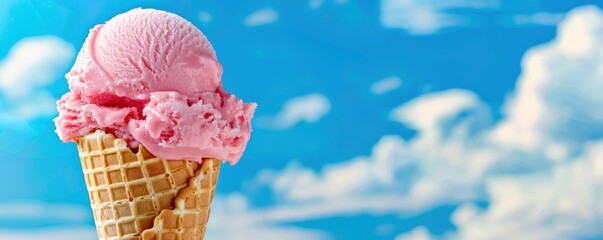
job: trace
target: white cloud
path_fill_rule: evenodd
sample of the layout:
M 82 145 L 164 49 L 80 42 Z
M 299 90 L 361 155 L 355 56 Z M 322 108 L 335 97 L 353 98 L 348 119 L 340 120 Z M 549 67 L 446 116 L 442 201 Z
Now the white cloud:
M 344 162 L 327 165 L 317 171 L 302 166 L 294 161 L 281 171 L 265 170 L 258 174 L 257 182 L 270 186 L 278 203 L 277 207 L 267 210 L 262 213 L 266 218 L 278 222 L 300 221 L 349 214 L 369 213 L 374 214 L 394 213 L 416 214 L 442 204 L 453 204 L 487 199 L 487 193 L 483 191 L 487 179 L 498 176 L 513 175 L 546 167 L 549 161 L 541 153 L 520 152 L 489 142 L 489 132 L 492 126 L 489 110 L 473 92 L 457 89 L 423 95 L 406 103 L 392 111 L 392 119 L 405 124 L 417 130 L 417 135 L 407 141 L 398 136 L 384 136 L 376 143 L 370 156 L 355 158 Z
M 71 45 L 56 37 L 52 36 L 43 36 L 23 39 L 13 46 L 5 59 L 0 64 L 0 101 L 4 98 L 3 111 L 7 114 L 27 118 L 52 115 L 56 112 L 55 100 L 52 96 L 45 88 L 61 77 L 74 55 L 74 51 Z
M 493 157 L 489 155 L 489 149 L 477 151 L 464 155 L 464 147 L 455 142 L 440 144 L 441 152 L 435 152 L 426 145 L 434 143 L 422 140 L 406 142 L 397 136 L 385 136 L 375 146 L 370 157 L 359 157 L 345 162 L 328 165 L 318 172 L 302 166 L 294 162 L 290 164 L 281 172 L 266 170 L 259 173 L 256 181 L 270 186 L 281 206 L 276 208 L 269 215 L 286 216 L 287 221 L 319 218 L 352 213 L 416 213 L 442 203 L 451 203 L 467 200 L 476 199 L 478 194 L 473 185 L 478 181 L 492 161 Z
M 48 240 L 91 240 L 98 239 L 98 236 L 95 227 L 73 226 L 62 226 L 64 227 L 59 227 L 39 229 L 8 230 L 0 229 L 0 239 L 8 239 L 31 240 L 37 240 L 41 239 Z
M 480 180 L 501 156 L 497 156 L 495 150 L 482 142 L 481 134 L 490 124 L 489 110 L 479 100 L 475 94 L 462 90 L 455 89 L 421 96 L 392 111 L 392 118 L 417 129 L 418 135 L 408 142 L 397 136 L 383 136 L 375 146 L 370 156 L 356 158 L 346 161 L 325 166 L 318 172 L 294 162 L 290 164 L 282 171 L 264 170 L 258 174 L 257 182 L 269 185 L 282 206 L 270 213 L 287 217 L 290 222 L 295 215 L 298 220 L 334 216 L 346 213 L 373 213 L 378 214 L 390 212 L 403 213 L 413 213 L 422 211 L 442 203 L 452 203 L 480 198 L 481 194 L 477 186 Z
M 599 80 L 603 77 L 603 71 L 601 65 L 603 61 L 602 46 L 596 43 L 603 41 L 603 35 L 600 31 L 603 27 L 602 11 L 595 7 L 583 7 L 569 13 L 566 19 L 559 25 L 557 38 L 549 43 L 536 47 L 528 51 L 524 57 L 522 64 L 523 71 L 518 81 L 514 95 L 505 105 L 505 120 L 494 130 L 493 139 L 503 144 L 524 149 L 546 149 L 552 146 L 564 146 L 570 152 L 576 148 L 583 142 L 588 140 L 597 139 L 603 136 L 603 129 L 598 127 L 603 121 L 603 98 L 601 94 L 603 87 Z
M 311 219 L 318 219 L 344 215 L 370 213 L 376 215 L 392 213 L 402 213 L 415 214 L 432 204 L 428 198 L 417 198 L 401 197 L 394 194 L 385 195 L 381 194 L 374 196 L 356 196 L 345 198 L 329 199 L 318 201 L 312 201 L 308 200 L 302 201 L 282 201 L 276 206 L 272 208 L 262 210 L 257 213 L 262 215 L 264 221 L 277 223 L 288 222 L 299 222 Z
M 283 226 L 282 222 L 276 221 L 262 210 L 254 209 L 248 207 L 249 203 L 245 196 L 237 194 L 231 194 L 229 195 L 217 195 L 213 200 L 210 218 L 207 228 L 206 238 L 211 239 L 222 239 L 227 240 L 248 239 L 250 235 L 255 239 L 281 239 L 304 240 L 314 240 L 331 239 L 327 233 L 319 231 L 288 226 Z
M 301 122 L 313 123 L 318 121 L 330 111 L 331 107 L 330 101 L 324 95 L 317 93 L 310 94 L 293 98 L 285 102 L 281 110 L 273 117 L 269 119 L 265 118 L 259 120 L 259 125 L 267 128 L 284 129 L 292 127 Z
M 402 81 L 399 77 L 395 76 L 391 76 L 380 80 L 372 84 L 370 89 L 372 93 L 378 95 L 386 93 L 397 89 L 402 85 Z
M 446 203 L 462 204 L 452 217 L 459 232 L 444 237 L 452 239 L 579 239 L 603 235 L 600 227 L 603 222 L 603 164 L 599 159 L 603 154 L 603 85 L 603 47 L 597 42 L 603 42 L 603 14 L 597 7 L 583 7 L 570 12 L 559 25 L 557 38 L 549 43 L 530 49 L 524 57 L 515 93 L 506 100 L 502 119 L 496 123 L 492 122 L 489 108 L 472 92 L 456 89 L 432 93 L 417 97 L 392 111 L 391 118 L 417 130 L 417 135 L 407 140 L 394 136 L 385 136 L 376 143 L 370 155 L 328 165 L 316 171 L 294 162 L 281 171 L 267 170 L 260 172 L 256 181 L 270 186 L 278 206 L 261 211 L 266 222 L 287 222 L 358 213 L 418 213 Z M 399 237 L 438 238 L 419 228 Z M 472 204 L 477 201 L 489 201 L 489 205 L 483 209 Z
M 447 13 L 449 10 L 467 8 L 476 9 L 495 8 L 499 6 L 499 0 L 453 0 L 449 1 L 427 0 L 381 0 L 381 22 L 385 27 L 392 28 L 399 28 L 404 29 L 411 34 L 421 35 L 434 33 L 446 28 L 457 27 L 465 27 L 473 24 L 473 19 L 464 15 Z
M 317 9 L 323 6 L 326 1 L 324 0 L 309 0 L 308 3 L 309 8 L 312 9 Z M 348 0 L 332 0 L 334 3 L 342 5 L 348 3 Z
M 198 16 L 201 21 L 201 22 L 206 23 L 207 23 L 211 22 L 213 18 L 211 14 L 205 11 L 200 11 L 198 15 Z
M 489 122 L 489 114 L 486 106 L 479 101 L 478 97 L 474 93 L 460 89 L 449 90 L 422 95 L 393 110 L 391 114 L 392 120 L 402 123 L 419 130 L 420 139 L 426 141 L 434 141 L 438 139 L 443 139 L 450 129 L 450 124 L 455 124 L 455 121 L 461 120 L 465 121 L 469 120 L 473 123 L 481 124 Z M 463 117 L 459 118 L 459 114 L 472 114 Z M 475 119 L 468 118 L 468 116 L 474 117 Z
M 490 200 L 490 206 L 486 209 L 480 209 L 468 203 L 454 214 L 454 222 L 459 228 L 458 238 L 467 240 L 488 239 L 577 239 L 583 237 L 601 236 L 603 231 L 600 227 L 603 223 L 603 162 L 599 161 L 603 153 L 603 141 L 587 147 L 583 155 L 573 161 L 561 163 L 545 174 L 528 174 L 520 177 L 492 179 L 488 181 L 486 186 Z
M 244 20 L 244 24 L 249 27 L 255 27 L 257 26 L 269 24 L 277 21 L 278 19 L 278 13 L 275 9 L 269 8 L 263 8 L 265 9 L 260 9 L 252 13 Z
M 15 221 L 22 220 L 26 221 L 35 220 L 51 219 L 70 222 L 82 222 L 88 220 L 91 216 L 91 209 L 77 205 L 63 204 L 52 204 L 41 202 L 35 202 L 21 201 L 23 202 L 5 203 L 0 203 L 0 220 L 8 220 Z
M 425 227 L 421 226 L 415 228 L 409 232 L 407 233 L 400 234 L 394 239 L 397 240 L 433 240 L 433 239 L 429 232 Z
M 454 214 L 454 221 L 458 228 L 458 239 L 573 239 L 590 238 L 603 235 L 600 227 L 603 221 L 603 165 L 599 158 L 603 153 L 603 131 L 600 127 L 603 122 L 603 99 L 600 94 L 603 87 L 600 81 L 603 77 L 603 47 L 595 43 L 603 41 L 603 13 L 598 8 L 590 6 L 573 10 L 559 26 L 557 39 L 531 50 L 524 56 L 523 73 L 518 81 L 516 93 L 507 105 L 505 118 L 493 131 L 493 141 L 501 147 L 511 147 L 533 152 L 540 152 L 542 156 L 552 158 L 551 167 L 527 172 L 521 175 L 492 177 L 484 181 L 490 203 L 489 207 L 482 209 L 468 203 Z
M 409 34 L 420 35 L 432 34 L 440 31 L 444 29 L 472 27 L 480 24 L 483 20 L 480 15 L 486 10 L 489 15 L 495 15 L 499 20 L 500 24 L 507 26 L 554 26 L 562 20 L 565 14 L 563 13 L 539 12 L 528 14 L 513 11 L 522 11 L 522 9 L 530 9 L 533 3 L 526 1 L 522 1 L 506 2 L 498 0 L 452 0 L 448 1 L 428 0 L 381 0 L 381 11 L 380 20 L 383 26 L 390 28 L 397 28 L 406 30 Z M 478 12 L 481 14 L 475 14 L 472 12 Z
M 565 17 L 565 13 L 538 12 L 533 14 L 518 14 L 513 16 L 512 19 L 513 24 L 518 25 L 551 25 L 553 26 L 558 24 Z

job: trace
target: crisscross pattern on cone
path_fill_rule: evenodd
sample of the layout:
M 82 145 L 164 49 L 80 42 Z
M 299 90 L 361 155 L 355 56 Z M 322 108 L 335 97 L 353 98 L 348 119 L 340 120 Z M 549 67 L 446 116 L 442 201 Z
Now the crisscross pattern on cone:
M 121 239 L 141 239 L 141 235 L 144 230 L 153 227 L 153 222 L 162 210 L 173 209 L 175 205 L 175 200 L 180 191 L 188 186 L 189 180 L 196 179 L 195 174 L 200 174 L 198 162 L 183 160 L 167 160 L 155 157 L 141 145 L 135 155 L 127 146 L 123 139 L 116 139 L 113 135 L 97 132 L 79 138 L 77 141 L 80 158 L 88 190 L 99 238 L 108 240 Z M 203 162 L 215 162 L 219 165 L 219 160 L 207 160 Z M 213 193 L 216 181 L 213 186 L 207 188 Z
M 157 218 L 155 218 L 154 225 L 152 229 L 145 230 L 142 235 L 144 240 L 182 240 L 203 239 L 205 232 L 209 216 L 211 202 L 213 198 L 220 168 L 220 161 L 213 159 L 207 159 L 203 161 L 201 168 L 197 172 L 196 177 L 189 180 L 189 185 L 178 194 L 175 201 L 176 206 L 175 209 L 163 210 Z

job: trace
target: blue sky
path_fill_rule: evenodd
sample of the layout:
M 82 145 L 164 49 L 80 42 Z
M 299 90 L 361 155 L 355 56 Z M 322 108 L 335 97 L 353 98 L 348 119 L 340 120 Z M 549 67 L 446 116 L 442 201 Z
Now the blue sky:
M 68 71 L 90 28 L 134 7 L 150 7 L 177 13 L 199 27 L 210 39 L 224 68 L 224 87 L 246 101 L 258 102 L 253 134 L 245 154 L 236 166 L 222 168 L 207 235 L 207 239 L 243 239 L 244 235 L 262 239 L 391 239 L 400 240 L 451 239 L 595 239 L 603 237 L 603 163 L 597 158 L 603 154 L 603 84 L 603 13 L 599 1 L 457 0 L 448 1 L 390 0 L 373 1 L 339 0 L 271 1 L 183 1 L 167 4 L 162 1 L 30 1 L 0 0 L 0 162 L 0 239 L 94 239 L 96 234 L 75 145 L 62 143 L 53 131 L 54 101 L 68 90 L 63 74 Z

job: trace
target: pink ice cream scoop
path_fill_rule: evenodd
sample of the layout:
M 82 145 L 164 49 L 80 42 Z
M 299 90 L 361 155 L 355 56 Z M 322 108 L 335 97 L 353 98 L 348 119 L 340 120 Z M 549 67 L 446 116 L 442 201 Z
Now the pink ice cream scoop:
M 251 130 L 250 122 L 256 107 L 256 103 L 245 103 L 223 89 L 221 80 L 222 68 L 209 41 L 194 25 L 177 15 L 153 9 L 135 9 L 116 16 L 105 24 L 98 25 L 91 30 L 71 70 L 66 76 L 71 92 L 66 93 L 58 102 L 59 117 L 55 118 L 56 131 L 62 141 L 73 141 L 77 138 L 97 130 L 103 130 L 127 141 L 132 149 L 142 143 L 154 155 L 167 159 L 184 159 L 200 161 L 204 158 L 218 158 L 234 164 L 239 160 L 248 142 Z

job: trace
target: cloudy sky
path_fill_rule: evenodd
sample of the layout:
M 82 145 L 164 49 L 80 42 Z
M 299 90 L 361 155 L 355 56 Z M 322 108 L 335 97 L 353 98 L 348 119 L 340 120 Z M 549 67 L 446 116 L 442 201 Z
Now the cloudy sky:
M 318 239 L 470 240 L 507 239 L 603 239 L 603 94 L 603 4 L 596 1 L 510 0 L 392 0 L 370 1 L 348 0 L 263 1 L 196 1 L 165 4 L 161 1 L 124 1 L 120 3 L 47 0 L 41 1 L 0 0 L 0 163 L 0 239 L 96 239 L 96 234 L 75 144 L 59 142 L 51 119 L 57 115 L 54 102 L 68 90 L 65 77 L 90 28 L 134 7 L 150 7 L 178 13 L 200 28 L 210 39 L 224 68 L 224 87 L 242 99 L 258 103 L 253 132 L 246 153 L 237 165 L 222 168 L 206 239 Z

